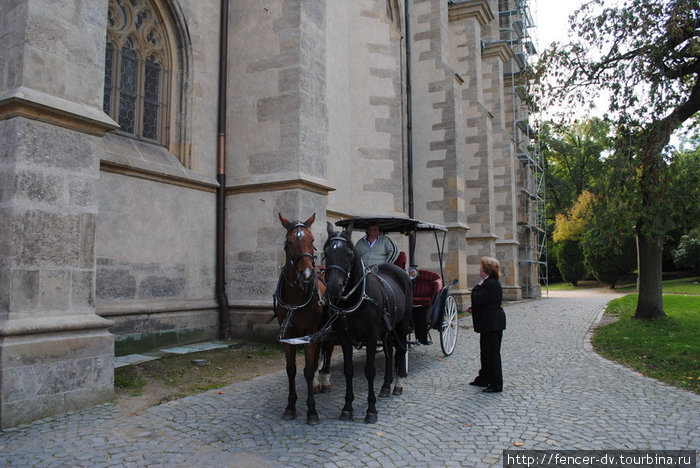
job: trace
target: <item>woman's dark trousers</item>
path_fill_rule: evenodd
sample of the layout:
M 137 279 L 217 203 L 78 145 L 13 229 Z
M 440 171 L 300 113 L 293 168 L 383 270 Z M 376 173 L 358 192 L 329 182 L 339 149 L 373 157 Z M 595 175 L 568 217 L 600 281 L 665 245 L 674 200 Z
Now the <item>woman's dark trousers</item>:
M 497 331 L 487 332 L 480 333 L 481 370 L 479 372 L 479 381 L 487 385 L 491 385 L 501 390 L 503 386 L 502 372 L 500 351 L 503 332 L 501 329 Z

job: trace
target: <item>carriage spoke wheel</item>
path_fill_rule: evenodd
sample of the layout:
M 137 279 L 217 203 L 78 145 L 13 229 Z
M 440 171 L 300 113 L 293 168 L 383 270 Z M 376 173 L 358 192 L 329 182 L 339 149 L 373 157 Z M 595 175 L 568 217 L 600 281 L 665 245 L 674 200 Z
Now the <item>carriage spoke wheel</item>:
M 440 336 L 441 349 L 446 357 L 452 354 L 455 348 L 458 334 L 458 313 L 455 299 L 450 295 L 448 295 L 445 301 L 442 326 Z

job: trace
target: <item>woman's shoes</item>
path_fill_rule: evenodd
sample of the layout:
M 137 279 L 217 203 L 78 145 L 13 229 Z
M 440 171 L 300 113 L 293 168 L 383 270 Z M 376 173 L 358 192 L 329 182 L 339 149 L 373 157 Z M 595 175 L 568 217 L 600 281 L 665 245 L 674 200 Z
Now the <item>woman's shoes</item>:
M 487 387 L 487 385 L 488 384 L 484 383 L 477 378 L 473 381 L 468 383 L 470 384 L 468 385 L 483 387 Z
M 482 391 L 485 393 L 495 393 L 502 392 L 502 388 L 500 388 L 494 385 L 490 385 L 486 386 Z

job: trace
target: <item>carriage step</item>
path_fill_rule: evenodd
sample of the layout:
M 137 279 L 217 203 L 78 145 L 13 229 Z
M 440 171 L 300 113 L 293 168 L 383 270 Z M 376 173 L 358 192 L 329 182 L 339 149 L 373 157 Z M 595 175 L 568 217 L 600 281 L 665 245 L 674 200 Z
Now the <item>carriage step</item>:
M 311 343 L 311 337 L 309 335 L 302 337 L 298 337 L 285 339 L 281 339 L 280 342 L 287 343 L 287 344 L 296 345 L 307 344 Z

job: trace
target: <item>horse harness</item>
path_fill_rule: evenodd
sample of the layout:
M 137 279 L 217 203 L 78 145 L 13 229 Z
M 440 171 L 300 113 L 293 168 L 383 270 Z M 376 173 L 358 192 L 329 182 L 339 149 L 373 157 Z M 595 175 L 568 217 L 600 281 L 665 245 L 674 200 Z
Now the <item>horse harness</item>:
M 391 321 L 390 309 L 392 304 L 394 314 L 398 308 L 395 292 L 388 282 L 377 273 L 377 267 L 366 267 L 360 258 L 363 271 L 361 278 L 347 293 L 339 298 L 340 301 L 348 300 L 361 286 L 361 293 L 356 303 L 347 308 L 343 308 L 333 303 L 331 299 L 327 296 L 325 300 L 332 312 L 327 324 L 324 328 L 329 327 L 341 316 L 344 322 L 349 315 L 356 311 L 365 301 L 378 305 L 376 300 L 366 293 L 367 283 L 367 279 L 370 275 L 377 280 L 377 283 L 384 293 L 383 296 L 388 299 L 384 303 L 384 311 L 383 318 L 389 332 L 393 331 L 394 326 Z M 351 262 L 346 269 L 338 265 L 325 266 L 327 270 L 332 269 L 336 269 L 342 272 L 346 276 L 346 283 L 350 277 Z M 349 243 L 347 239 L 340 234 L 336 234 L 328 239 L 328 242 L 337 240 L 342 242 Z M 359 343 L 355 346 L 361 347 L 363 343 Z
M 298 285 L 303 288 L 303 281 L 299 279 L 298 271 L 296 281 L 289 281 L 284 274 L 284 266 L 282 267 L 273 299 L 273 310 L 277 310 L 278 305 L 287 311 L 286 316 L 281 326 L 279 340 L 283 340 L 291 324 L 292 317 L 295 311 L 306 308 L 312 302 L 314 295 L 318 295 L 317 280 L 318 282 L 317 269 L 315 262 L 316 256 L 310 253 L 305 252 L 295 257 L 289 258 L 288 247 L 289 243 L 289 239 L 285 238 L 285 248 L 288 258 L 285 262 L 285 267 L 288 262 L 293 267 L 300 258 L 306 257 L 310 257 L 312 262 L 313 272 L 311 279 L 312 286 L 309 293 L 301 303 L 295 304 L 288 303 L 284 300 L 282 295 L 283 285 L 286 283 L 291 286 Z M 287 231 L 288 234 L 297 228 L 296 238 L 299 239 L 303 237 L 303 227 L 310 231 L 310 227 L 300 221 L 296 221 Z M 319 297 L 319 304 L 323 306 L 323 298 Z M 276 312 L 270 320 L 270 322 L 276 318 Z

